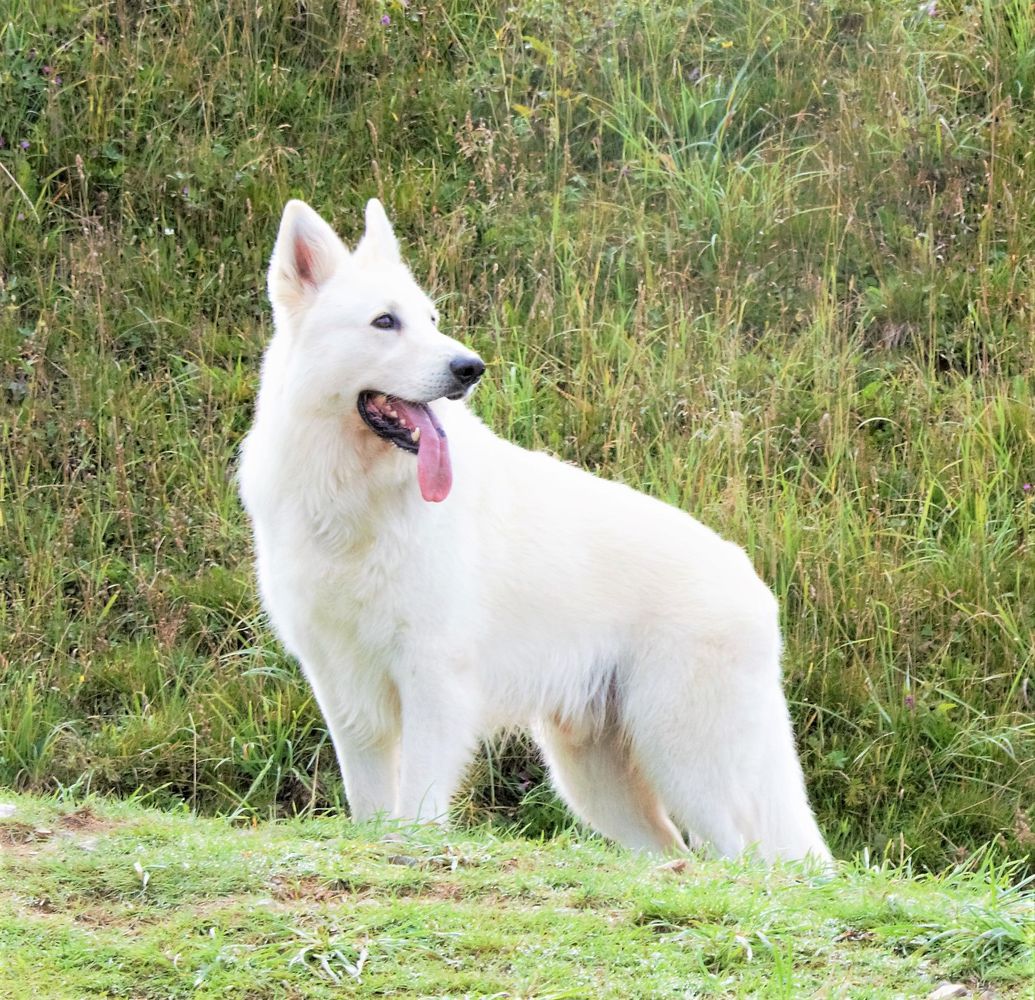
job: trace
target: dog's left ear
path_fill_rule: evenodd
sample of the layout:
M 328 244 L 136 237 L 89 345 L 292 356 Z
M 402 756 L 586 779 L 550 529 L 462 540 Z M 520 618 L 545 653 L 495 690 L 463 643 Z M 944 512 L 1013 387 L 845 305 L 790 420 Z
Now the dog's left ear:
M 375 198 L 368 200 L 365 211 L 365 233 L 355 249 L 355 256 L 367 256 L 381 260 L 396 262 L 401 261 L 400 249 L 391 224 L 380 201 Z

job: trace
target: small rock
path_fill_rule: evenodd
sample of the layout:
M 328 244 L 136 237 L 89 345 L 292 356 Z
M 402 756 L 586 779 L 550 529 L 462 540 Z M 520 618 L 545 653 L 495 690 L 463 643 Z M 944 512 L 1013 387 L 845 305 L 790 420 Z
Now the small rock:
M 952 998 L 964 997 L 968 995 L 968 988 L 963 984 L 943 982 L 932 992 L 927 996 L 927 1000 L 952 1000 Z
M 7 803 L 0 803 L 0 819 L 5 819 L 14 815 L 17 810 L 15 805 Z
M 387 859 L 389 864 L 413 867 L 417 866 L 421 863 L 419 859 L 411 856 L 401 855 L 392 855 Z

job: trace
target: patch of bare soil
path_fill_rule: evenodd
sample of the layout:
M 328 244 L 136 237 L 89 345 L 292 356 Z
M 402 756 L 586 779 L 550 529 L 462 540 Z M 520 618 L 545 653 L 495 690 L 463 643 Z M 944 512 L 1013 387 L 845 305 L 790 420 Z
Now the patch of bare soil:
M 0 824 L 0 847 L 19 846 L 36 841 L 35 829 L 32 825 L 17 821 L 12 821 Z
M 10 821 L 0 824 L 0 849 L 13 854 L 31 854 L 35 853 L 54 836 L 54 829 L 38 826 L 19 821 Z
M 112 829 L 118 824 L 102 818 L 88 806 L 84 806 L 70 813 L 64 814 L 56 821 L 56 825 L 63 830 L 74 832 L 98 832 Z
M 277 878 L 270 883 L 270 893 L 276 901 L 286 903 L 301 901 L 324 903 L 334 903 L 346 900 L 359 901 L 376 895 L 378 888 L 375 884 L 353 879 L 329 880 L 311 876 L 288 880 Z M 450 901 L 463 898 L 465 894 L 464 887 L 458 883 L 429 881 L 417 885 L 393 888 L 394 894 Z
M 103 818 L 87 805 L 56 818 L 51 826 L 32 825 L 18 820 L 0 821 L 0 849 L 13 854 L 30 855 L 45 850 L 55 850 L 71 843 L 86 850 L 93 850 L 98 837 L 116 828 L 120 824 Z

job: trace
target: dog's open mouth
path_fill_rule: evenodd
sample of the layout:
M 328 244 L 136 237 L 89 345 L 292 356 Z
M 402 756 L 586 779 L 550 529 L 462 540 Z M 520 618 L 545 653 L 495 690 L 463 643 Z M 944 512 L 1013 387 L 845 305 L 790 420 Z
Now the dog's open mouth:
M 365 423 L 375 434 L 402 449 L 417 455 L 418 480 L 422 496 L 426 501 L 437 502 L 444 500 L 450 491 L 452 480 L 450 457 L 445 433 L 427 404 L 408 401 L 382 393 L 367 391 L 360 394 L 358 401 L 358 410 Z

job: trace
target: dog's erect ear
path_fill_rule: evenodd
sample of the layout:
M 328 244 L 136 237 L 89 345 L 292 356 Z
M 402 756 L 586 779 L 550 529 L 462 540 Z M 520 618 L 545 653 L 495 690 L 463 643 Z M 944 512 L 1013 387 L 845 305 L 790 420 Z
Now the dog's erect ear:
M 394 262 L 401 261 L 399 245 L 390 222 L 380 201 L 375 198 L 368 201 L 365 211 L 365 233 L 356 248 L 356 255 Z
M 291 199 L 285 207 L 270 264 L 268 279 L 268 291 L 271 302 L 275 305 L 293 309 L 300 306 L 331 277 L 337 268 L 348 256 L 348 251 L 335 233 L 319 214 L 303 201 Z

